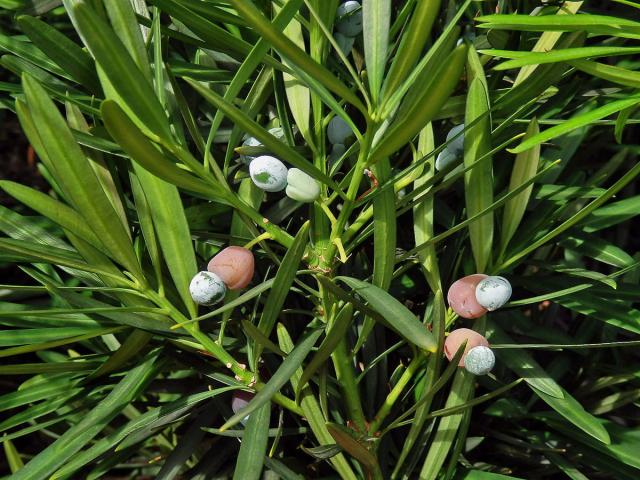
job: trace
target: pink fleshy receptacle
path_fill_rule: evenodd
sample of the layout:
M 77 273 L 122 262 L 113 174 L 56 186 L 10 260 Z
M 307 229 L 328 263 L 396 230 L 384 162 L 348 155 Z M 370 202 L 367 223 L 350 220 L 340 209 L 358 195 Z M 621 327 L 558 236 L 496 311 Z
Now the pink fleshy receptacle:
M 219 276 L 230 290 L 238 290 L 244 288 L 251 282 L 254 271 L 254 257 L 252 252 L 246 248 L 235 246 L 231 246 L 222 250 L 210 260 L 207 267 L 208 271 L 214 273 Z
M 476 287 L 483 279 L 487 278 L 487 275 L 481 274 L 474 274 L 461 278 L 452 284 L 448 291 L 447 298 L 450 307 L 461 317 L 469 319 L 474 319 L 482 316 L 489 311 L 477 302 L 476 295 Z
M 473 348 L 479 346 L 489 347 L 489 343 L 487 339 L 479 333 L 473 330 L 465 328 L 460 328 L 450 332 L 445 341 L 444 350 L 445 355 L 450 362 L 464 341 L 468 340 L 463 354 L 458 364 L 459 367 L 464 367 L 466 354 Z

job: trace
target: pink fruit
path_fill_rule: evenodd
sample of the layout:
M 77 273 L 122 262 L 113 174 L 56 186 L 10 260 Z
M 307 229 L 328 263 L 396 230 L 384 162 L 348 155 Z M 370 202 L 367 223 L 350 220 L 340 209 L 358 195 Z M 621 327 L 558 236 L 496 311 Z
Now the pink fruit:
M 458 366 L 463 367 L 466 355 L 472 348 L 479 346 L 489 347 L 489 343 L 485 337 L 471 329 L 461 328 L 450 332 L 445 341 L 444 348 L 444 352 L 448 360 L 451 361 L 462 344 L 467 339 L 467 343 L 464 352 L 459 362 Z
M 214 273 L 219 276 L 230 290 L 238 290 L 247 286 L 250 282 L 253 276 L 254 270 L 254 256 L 250 250 L 236 246 L 230 246 L 221 251 L 211 259 L 207 267 L 208 271 Z
M 256 394 L 242 390 L 236 390 L 233 392 L 231 406 L 233 412 L 236 413 L 243 409 L 253 398 Z
M 450 307 L 461 317 L 469 319 L 474 319 L 486 314 L 488 310 L 478 303 L 476 296 L 476 287 L 483 279 L 487 278 L 487 275 L 481 274 L 474 274 L 462 278 L 453 283 L 449 289 L 447 297 Z

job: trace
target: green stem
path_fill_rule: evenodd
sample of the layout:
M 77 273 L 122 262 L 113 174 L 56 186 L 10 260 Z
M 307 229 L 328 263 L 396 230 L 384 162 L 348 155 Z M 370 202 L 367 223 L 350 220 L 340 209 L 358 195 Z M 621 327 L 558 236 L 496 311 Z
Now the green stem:
M 207 350 L 211 355 L 222 363 L 233 372 L 237 380 L 249 386 L 250 385 L 257 390 L 264 388 L 265 384 L 256 380 L 256 376 L 242 364 L 240 363 L 221 346 L 210 338 L 207 334 L 199 330 L 198 324 L 186 324 L 182 327 Z M 155 303 L 169 311 L 170 315 L 177 323 L 183 323 L 189 320 L 171 304 L 166 298 L 162 297 L 152 290 L 146 290 L 145 293 L 148 298 L 152 299 Z M 302 409 L 292 400 L 277 392 L 272 398 L 274 402 L 300 416 L 304 416 Z
M 343 392 L 349 417 L 355 424 L 358 429 L 362 432 L 366 432 L 366 421 L 352 363 L 348 354 L 346 340 L 342 340 L 332 354 L 332 358 L 336 372 L 337 379 Z
M 376 129 L 375 126 L 370 124 L 367 128 L 353 172 L 344 203 L 337 220 L 333 226 L 330 238 L 331 242 L 327 249 L 326 257 L 332 266 L 337 247 L 334 239 L 339 237 L 342 239 L 345 227 L 354 207 L 356 198 L 360 184 L 364 175 L 363 174 L 364 169 L 367 164 L 370 150 Z
M 423 356 L 419 355 L 414 357 L 394 387 L 388 395 L 370 425 L 369 431 L 374 433 L 378 431 L 406 386 L 414 376 L 416 372 L 424 360 Z

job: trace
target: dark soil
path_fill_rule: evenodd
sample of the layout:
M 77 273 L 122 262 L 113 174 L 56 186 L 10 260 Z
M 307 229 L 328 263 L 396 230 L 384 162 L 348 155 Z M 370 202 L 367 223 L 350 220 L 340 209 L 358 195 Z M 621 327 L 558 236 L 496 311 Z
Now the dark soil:
M 0 179 L 14 181 L 41 190 L 47 190 L 47 184 L 38 171 L 35 155 L 23 133 L 16 117 L 12 112 L 4 111 L 0 116 L 0 123 L 2 127 L 0 131 Z M 15 207 L 17 202 L 3 191 L 0 191 L 0 204 L 9 208 Z

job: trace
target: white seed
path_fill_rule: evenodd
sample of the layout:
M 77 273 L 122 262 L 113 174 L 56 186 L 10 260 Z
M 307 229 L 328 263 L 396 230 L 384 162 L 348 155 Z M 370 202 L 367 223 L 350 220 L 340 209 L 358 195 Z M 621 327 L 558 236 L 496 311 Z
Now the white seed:
M 224 298 L 226 291 L 226 286 L 219 276 L 213 273 L 205 271 L 201 271 L 192 278 L 189 288 L 192 299 L 199 305 L 211 305 L 216 303 Z
M 462 158 L 452 153 L 447 149 L 443 149 L 438 155 L 436 159 L 435 166 L 436 170 L 441 171 L 445 169 L 451 165 L 457 164 Z
M 264 155 L 257 157 L 250 162 L 249 169 L 250 175 L 252 180 L 257 187 L 268 192 L 277 192 L 283 190 L 287 185 L 287 168 L 281 161 L 276 158 L 271 156 Z
M 467 371 L 475 375 L 485 375 L 491 371 L 495 364 L 495 357 L 493 351 L 489 348 L 485 346 L 476 346 L 468 351 L 464 360 L 464 365 Z
M 286 195 L 295 200 L 305 203 L 310 203 L 316 200 L 320 194 L 320 186 L 316 180 L 301 170 L 296 168 L 290 168 L 287 174 L 287 180 Z
M 354 0 L 349 0 L 338 6 L 337 13 L 338 20 L 336 23 L 336 27 L 339 32 L 346 36 L 354 37 L 358 35 L 362 32 L 362 11 L 360 3 Z
M 508 302 L 512 293 L 512 288 L 508 280 L 503 277 L 497 276 L 489 276 L 483 280 L 477 285 L 475 293 L 477 302 L 489 311 L 493 311 L 501 307 Z
M 446 140 L 448 143 L 446 149 L 453 154 L 457 156 L 462 156 L 464 153 L 464 133 L 461 133 L 464 129 L 464 123 L 459 125 L 455 126 L 447 133 Z M 456 137 L 460 132 L 461 134 Z
M 344 119 L 336 115 L 331 120 L 328 125 L 327 130 L 327 135 L 329 142 L 333 145 L 337 144 L 341 144 L 346 145 L 346 140 L 354 135 L 351 129 Z

